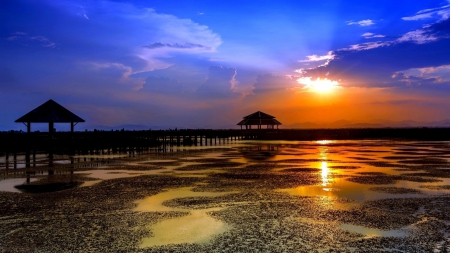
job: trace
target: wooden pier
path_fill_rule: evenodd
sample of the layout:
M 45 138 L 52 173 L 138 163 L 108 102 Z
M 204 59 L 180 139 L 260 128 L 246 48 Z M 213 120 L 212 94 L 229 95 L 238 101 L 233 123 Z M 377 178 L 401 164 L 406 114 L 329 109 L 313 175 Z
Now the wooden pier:
M 181 146 L 209 146 L 245 139 L 257 139 L 259 136 L 256 132 L 236 130 L 219 130 L 197 129 L 183 129 L 179 130 L 164 130 L 132 131 L 99 131 L 73 132 L 54 132 L 50 135 L 46 132 L 33 132 L 29 133 L 21 132 L 0 132 L 0 156 L 4 156 L 8 157 L 20 153 L 28 153 L 33 154 L 45 152 L 55 154 L 98 153 L 100 150 L 115 153 L 120 152 L 124 153 L 136 150 L 144 150 L 151 147 L 158 147 L 165 151 L 168 147 Z
M 74 132 L 54 132 L 50 135 L 46 132 L 0 132 L 0 156 L 4 156 L 6 160 L 10 159 L 15 160 L 18 154 L 25 155 L 27 165 L 35 158 L 36 154 L 47 153 L 52 160 L 53 154 L 62 154 L 69 155 L 82 154 L 121 153 L 139 152 L 154 148 L 163 151 L 170 150 L 174 147 L 187 146 L 210 146 L 224 144 L 240 140 L 342 140 L 375 139 L 437 140 L 442 141 L 450 140 L 450 128 L 368 128 L 366 129 L 249 129 L 245 130 L 231 129 L 189 129 L 167 130 L 127 131 L 96 131 Z

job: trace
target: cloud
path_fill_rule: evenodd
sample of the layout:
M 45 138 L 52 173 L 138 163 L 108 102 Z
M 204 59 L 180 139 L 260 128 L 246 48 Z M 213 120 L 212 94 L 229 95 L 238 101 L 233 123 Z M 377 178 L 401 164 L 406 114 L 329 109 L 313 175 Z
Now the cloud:
M 442 20 L 435 23 L 423 26 L 423 28 L 411 31 L 404 34 L 395 40 L 391 41 L 380 41 L 355 44 L 347 48 L 339 49 L 342 51 L 358 51 L 369 50 L 377 48 L 382 47 L 392 46 L 396 44 L 408 42 L 412 42 L 418 44 L 423 44 L 432 42 L 437 41 L 441 39 L 450 38 L 450 19 L 445 19 L 447 20 Z M 372 33 L 366 33 L 362 35 L 371 36 Z
M 93 62 L 95 63 L 89 63 L 92 67 L 92 69 L 97 70 L 108 69 L 112 69 L 110 68 L 121 70 L 122 73 L 123 71 L 122 78 L 128 78 L 132 73 L 132 68 L 128 66 L 126 66 L 120 63 L 97 63 Z
M 318 56 L 320 55 L 314 55 L 306 56 L 307 58 L 307 60 L 301 60 L 298 62 L 314 62 L 319 61 L 330 60 L 334 59 L 335 55 L 334 56 L 333 51 L 329 51 L 326 55 Z
M 125 65 L 121 63 L 113 62 L 100 63 L 96 62 L 90 62 L 78 64 L 78 66 L 83 67 L 87 66 L 86 72 L 84 74 L 84 78 L 95 80 L 97 82 L 101 82 L 101 84 L 97 84 L 97 88 L 101 89 L 107 87 L 112 91 L 117 89 L 122 90 L 126 87 L 128 89 L 136 90 L 140 89 L 145 81 L 141 78 L 134 78 L 130 77 L 133 73 L 132 67 Z M 95 87 L 91 87 L 92 89 Z
M 344 86 L 385 87 L 396 87 L 408 85 L 417 86 L 425 86 L 433 84 L 444 84 L 446 80 L 442 78 L 443 74 L 432 76 L 420 76 L 420 74 L 404 72 L 405 70 L 418 69 L 424 70 L 431 67 L 446 66 L 450 64 L 450 46 L 450 19 L 438 21 L 434 23 L 426 25 L 421 28 L 406 33 L 391 41 L 377 41 L 352 45 L 349 47 L 333 51 L 335 58 L 329 61 L 328 65 L 308 69 L 304 69 L 300 72 L 303 77 L 320 78 L 327 78 L 333 80 L 341 80 L 340 84 Z
M 438 38 L 433 34 L 429 32 L 429 29 L 419 29 L 417 30 L 408 32 L 399 38 L 398 37 L 397 42 L 407 42 L 409 41 L 414 42 L 420 44 L 436 41 Z
M 409 85 L 416 85 L 416 86 L 429 84 L 433 84 L 450 85 L 450 65 L 441 65 L 443 66 L 431 67 L 417 68 L 413 68 L 396 72 L 392 76 L 393 79 L 396 79 L 406 83 Z
M 228 68 L 220 66 L 210 66 L 209 69 L 208 76 L 205 81 L 196 91 L 197 95 L 203 98 L 219 98 L 236 97 L 237 93 L 235 92 L 236 86 L 238 83 L 236 79 L 237 72 L 235 68 Z
M 389 41 L 378 41 L 374 42 L 371 42 L 356 44 L 350 46 L 350 47 L 341 49 L 338 51 L 360 51 L 373 49 L 381 47 L 389 46 L 393 44 L 393 42 Z
M 386 37 L 385 35 L 370 33 L 371 32 L 367 32 L 361 35 L 361 36 L 367 39 L 372 38 L 382 38 Z
M 432 67 L 420 68 L 414 69 L 420 72 L 422 76 L 424 75 L 438 73 L 445 73 L 449 75 L 450 78 L 450 65 L 442 65 L 444 66 Z
M 415 15 L 407 17 L 403 17 L 402 20 L 409 21 L 414 21 L 428 19 L 435 17 L 439 17 L 441 21 L 450 18 L 450 4 L 436 8 L 426 9 L 417 12 Z
M 197 48 L 200 49 L 211 50 L 211 47 L 204 46 L 204 45 L 189 43 L 185 43 L 181 44 L 177 43 L 172 44 L 166 43 L 157 42 L 152 44 L 144 46 L 142 46 L 149 49 L 166 48 L 187 49 L 193 49 Z
M 20 32 L 16 32 L 11 35 L 11 36 L 7 38 L 7 40 L 12 41 L 16 41 L 24 45 L 29 45 L 35 43 L 40 45 L 41 46 L 45 47 L 52 48 L 56 47 L 56 43 L 53 42 L 44 36 L 33 36 L 26 34 L 28 33 Z
M 370 19 L 365 19 L 367 20 L 353 21 L 347 21 L 347 25 L 353 25 L 366 26 L 370 26 L 376 24 Z
M 45 4 L 54 8 L 59 13 L 68 14 L 62 20 L 68 20 L 67 22 L 75 31 L 83 31 L 97 36 L 67 36 L 73 39 L 65 43 L 69 45 L 78 45 L 76 51 L 81 52 L 80 48 L 85 48 L 93 51 L 88 61 L 97 62 L 117 62 L 132 67 L 133 74 L 167 68 L 174 64 L 169 59 L 180 54 L 194 54 L 214 52 L 222 43 L 220 35 L 212 31 L 208 26 L 197 23 L 190 19 L 180 18 L 174 15 L 160 13 L 151 8 L 143 8 L 133 4 L 121 1 L 85 1 L 79 0 L 57 1 L 44 0 Z M 60 31 L 53 31 L 59 34 L 66 34 L 64 23 L 60 26 L 52 26 Z M 85 22 L 75 22 L 71 16 L 90 20 L 88 27 Z M 114 54 L 106 53 L 113 50 Z
M 436 77 L 432 77 L 430 78 L 418 76 L 408 75 L 402 72 L 397 72 L 391 77 L 395 80 L 405 83 L 405 85 L 410 86 L 417 86 L 434 84 L 441 83 L 443 79 Z

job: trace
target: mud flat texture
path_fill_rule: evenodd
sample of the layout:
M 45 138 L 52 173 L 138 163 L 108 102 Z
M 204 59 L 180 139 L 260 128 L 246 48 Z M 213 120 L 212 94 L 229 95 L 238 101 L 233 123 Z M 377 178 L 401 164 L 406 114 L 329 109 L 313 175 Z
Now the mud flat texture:
M 262 141 L 258 142 L 235 142 L 222 149 L 200 148 L 187 152 L 160 154 L 143 154 L 95 168 L 83 169 L 58 174 L 58 167 L 52 167 L 56 174 L 32 176 L 32 183 L 15 186 L 22 192 L 0 191 L 0 252 L 450 252 L 450 168 L 449 161 L 450 147 L 446 142 L 380 141 L 275 142 Z

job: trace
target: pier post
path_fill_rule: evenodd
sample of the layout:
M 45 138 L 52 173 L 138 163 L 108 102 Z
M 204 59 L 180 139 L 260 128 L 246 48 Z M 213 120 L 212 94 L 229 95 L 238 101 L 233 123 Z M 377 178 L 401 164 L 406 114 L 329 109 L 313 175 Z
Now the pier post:
M 33 167 L 36 167 L 36 150 L 37 149 L 33 148 L 33 153 L 32 157 L 33 161 Z
M 17 167 L 17 155 L 16 151 L 14 151 L 13 156 L 13 168 L 16 169 Z
M 9 155 L 8 151 L 5 151 L 5 169 L 8 170 L 9 168 Z

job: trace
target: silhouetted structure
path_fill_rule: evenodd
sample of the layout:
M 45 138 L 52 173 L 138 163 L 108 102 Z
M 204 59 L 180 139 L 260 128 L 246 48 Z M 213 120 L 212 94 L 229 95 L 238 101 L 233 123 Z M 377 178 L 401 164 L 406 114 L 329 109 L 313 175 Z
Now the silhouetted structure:
M 31 130 L 31 123 L 49 123 L 49 131 L 50 137 L 54 130 L 54 123 L 71 123 L 71 132 L 74 132 L 74 127 L 77 123 L 85 121 L 59 104 L 54 101 L 50 99 L 46 102 L 28 113 L 21 117 L 14 122 L 19 123 L 24 123 L 27 127 L 28 134 Z
M 262 125 L 266 125 L 268 130 L 269 129 L 274 129 L 275 124 L 276 125 L 278 130 L 278 126 L 282 124 L 272 116 L 260 111 L 258 111 L 245 117 L 236 125 L 240 125 L 242 130 L 242 126 L 245 125 L 246 129 L 251 129 L 252 124 L 253 125 L 257 125 L 260 130 Z

